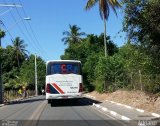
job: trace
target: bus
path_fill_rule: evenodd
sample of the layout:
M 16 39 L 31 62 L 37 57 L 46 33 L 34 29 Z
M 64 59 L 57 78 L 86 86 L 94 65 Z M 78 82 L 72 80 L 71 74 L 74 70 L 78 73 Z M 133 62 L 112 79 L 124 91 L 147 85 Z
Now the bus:
M 76 60 L 51 60 L 53 61 L 48 61 L 46 64 L 46 83 L 45 87 L 46 96 L 46 100 L 48 100 L 48 103 L 51 103 L 53 99 L 65 99 L 80 98 L 82 97 L 83 87 L 83 82 L 82 73 L 81 62 Z

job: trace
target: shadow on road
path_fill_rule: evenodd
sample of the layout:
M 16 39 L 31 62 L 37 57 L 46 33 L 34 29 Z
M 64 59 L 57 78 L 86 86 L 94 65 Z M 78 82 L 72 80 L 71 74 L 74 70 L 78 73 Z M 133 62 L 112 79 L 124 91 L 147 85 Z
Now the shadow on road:
M 7 102 L 4 104 L 10 105 L 19 104 L 30 103 L 40 101 L 44 101 L 46 99 L 43 97 L 36 97 L 32 98 L 28 98 L 16 101 L 17 100 L 13 101 Z
M 89 106 L 93 104 L 93 103 L 97 103 L 95 104 L 100 103 L 102 102 L 100 102 L 89 98 L 83 97 L 85 98 L 75 99 L 60 99 L 52 100 L 51 104 L 50 102 L 52 108 L 53 107 L 66 107 L 69 106 L 67 107 L 76 106 Z

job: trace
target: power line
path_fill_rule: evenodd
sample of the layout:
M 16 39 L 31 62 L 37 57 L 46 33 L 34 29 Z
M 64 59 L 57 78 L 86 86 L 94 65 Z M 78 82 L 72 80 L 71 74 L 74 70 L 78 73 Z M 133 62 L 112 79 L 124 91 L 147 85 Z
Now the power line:
M 24 26 L 25 29 L 32 40 L 34 40 L 28 29 L 23 20 L 22 21 L 22 22 Z M 16 11 L 18 15 L 22 20 L 23 18 L 19 12 L 17 8 L 16 7 Z M 14 0 L 11 1 L 14 3 L 15 3 Z M 39 47 L 37 45 L 34 46 Z M 36 44 L 35 42 L 34 44 Z M 38 49 L 39 51 L 39 48 Z M 40 51 L 40 53 L 41 53 L 41 52 Z
M 1 18 L 0 23 L 1 24 L 2 24 L 6 30 L 7 32 L 7 28 L 3 22 Z M 11 34 L 9 32 L 9 35 L 11 39 L 11 42 L 13 38 Z M 9 43 L 4 40 L 3 39 L 3 43 L 5 41 L 5 43 L 9 44 Z
M 1 19 L 1 23 L 4 27 L 8 33 L 11 38 L 12 42 L 13 41 L 13 37 L 6 26 Z
M 22 29 L 19 25 L 18 23 L 17 26 L 22 34 L 23 34 L 28 41 L 29 42 L 30 42 L 28 38 L 25 34 Z M 13 14 L 10 12 L 10 14 L 15 22 L 16 22 L 16 20 Z M 11 34 L 8 29 L 7 28 L 7 32 Z M 33 45 L 32 47 L 36 50 Z M 12 38 L 13 40 L 13 37 Z
M 48 57 L 48 55 L 44 49 L 42 47 L 36 36 L 36 35 L 33 29 L 30 24 L 30 22 L 27 22 L 31 31 L 36 43 L 40 49 L 40 51 L 41 49 L 43 53 L 44 52 Z M 27 16 L 27 14 L 23 6 L 22 10 L 25 16 Z M 19 2 L 22 6 L 22 4 L 21 0 L 19 0 Z M 13 1 L 15 0 L 11 0 Z
M 0 13 L 0 16 L 2 16 L 12 10 L 14 8 L 11 8 L 7 9 L 7 10 Z
M 21 32 L 25 37 L 27 40 L 32 46 L 31 47 L 35 50 L 37 50 L 37 52 L 41 52 L 36 48 L 35 47 L 37 46 L 33 47 L 35 46 L 31 43 L 29 37 L 28 39 L 28 35 L 27 37 L 26 35 L 23 31 L 21 27 L 20 28 L 19 24 L 17 24 L 18 27 Z M 16 19 L 11 11 L 10 14 L 11 16 L 15 22 L 16 24 Z M 7 1 L 3 0 L 4 2 L 5 4 L 6 2 Z M 21 19 L 22 19 L 22 18 L 21 17 Z

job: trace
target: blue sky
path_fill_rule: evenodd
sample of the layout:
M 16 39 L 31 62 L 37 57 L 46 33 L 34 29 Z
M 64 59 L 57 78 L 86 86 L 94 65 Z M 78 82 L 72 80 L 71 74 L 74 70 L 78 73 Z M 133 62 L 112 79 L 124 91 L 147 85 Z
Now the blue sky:
M 69 31 L 69 24 L 76 25 L 81 28 L 81 31 L 90 34 L 100 35 L 104 30 L 103 26 L 103 22 L 99 15 L 99 10 L 97 5 L 89 11 L 85 11 L 84 7 L 85 7 L 87 0 L 0 0 L 0 4 L 4 3 L 13 4 L 13 3 L 18 4 L 22 4 L 23 8 L 19 8 L 15 9 L 16 8 L 10 9 L 6 7 L 0 7 L 0 20 L 2 20 L 6 27 L 7 27 L 8 31 L 4 39 L 2 39 L 2 46 L 5 47 L 11 43 L 11 38 L 19 37 L 24 40 L 27 45 L 27 49 L 30 53 L 35 54 L 42 57 L 45 61 L 55 59 L 60 59 L 61 54 L 64 54 L 64 50 L 66 47 L 61 40 L 64 36 L 62 35 L 63 31 Z M 125 43 L 125 33 L 116 34 L 122 29 L 122 23 L 123 17 L 122 10 L 117 10 L 118 16 L 117 18 L 111 10 L 109 19 L 107 22 L 107 35 L 110 35 L 112 40 L 114 41 L 116 45 L 121 46 Z M 29 21 L 21 20 L 24 18 L 29 16 L 32 19 Z M 6 30 L 4 27 L 3 25 L 3 29 Z

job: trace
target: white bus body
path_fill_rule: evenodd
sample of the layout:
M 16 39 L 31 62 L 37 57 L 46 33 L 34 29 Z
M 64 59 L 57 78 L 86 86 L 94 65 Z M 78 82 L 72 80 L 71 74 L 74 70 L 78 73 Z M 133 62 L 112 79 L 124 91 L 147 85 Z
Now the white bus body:
M 54 60 L 52 61 L 48 61 L 46 65 L 46 74 L 47 72 L 46 79 L 46 98 L 49 102 L 50 99 L 59 99 L 76 98 L 81 98 L 82 96 L 83 87 L 82 83 L 83 83 L 81 67 L 81 62 L 76 60 Z

